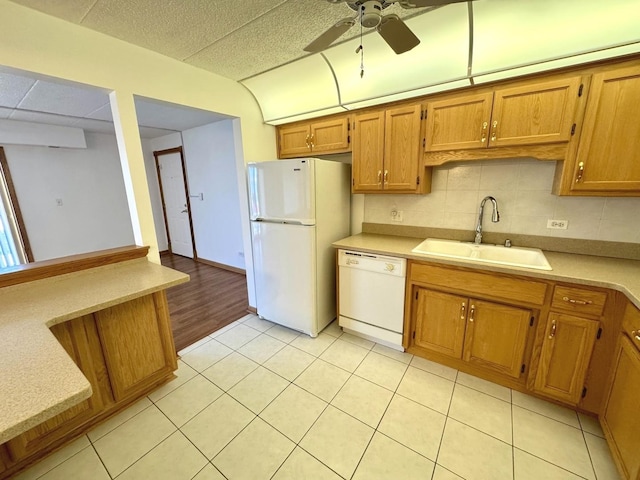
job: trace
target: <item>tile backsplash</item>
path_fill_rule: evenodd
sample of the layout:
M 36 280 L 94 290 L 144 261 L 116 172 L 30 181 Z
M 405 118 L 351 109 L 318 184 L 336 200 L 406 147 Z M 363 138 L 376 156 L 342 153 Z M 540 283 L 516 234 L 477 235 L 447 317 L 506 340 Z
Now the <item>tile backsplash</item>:
M 432 193 L 425 195 L 366 195 L 364 205 L 364 222 L 468 230 L 475 230 L 480 201 L 487 195 L 495 197 L 498 203 L 501 218 L 498 223 L 491 223 L 491 204 L 486 204 L 483 225 L 485 231 L 595 240 L 640 243 L 640 198 L 604 197 L 560 197 L 550 193 L 557 162 L 518 159 L 457 163 L 433 168 Z M 568 230 L 547 229 L 548 219 L 568 220 Z M 403 212 L 403 222 L 391 221 L 391 212 L 394 208 Z

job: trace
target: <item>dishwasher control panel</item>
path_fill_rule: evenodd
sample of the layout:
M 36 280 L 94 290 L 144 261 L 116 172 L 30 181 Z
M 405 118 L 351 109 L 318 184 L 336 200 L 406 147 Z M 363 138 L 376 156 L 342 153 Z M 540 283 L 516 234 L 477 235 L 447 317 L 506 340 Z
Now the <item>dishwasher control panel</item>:
M 406 259 L 366 253 L 339 249 L 338 252 L 338 265 L 344 267 L 348 267 L 360 269 L 368 271 L 381 273 L 404 277 L 406 274 Z

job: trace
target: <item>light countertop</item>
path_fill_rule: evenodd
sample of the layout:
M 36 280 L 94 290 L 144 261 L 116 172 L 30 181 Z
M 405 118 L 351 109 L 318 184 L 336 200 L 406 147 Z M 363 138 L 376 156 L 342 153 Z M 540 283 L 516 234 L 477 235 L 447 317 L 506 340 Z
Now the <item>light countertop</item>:
M 410 251 L 425 239 L 419 238 L 363 233 L 334 242 L 333 247 L 399 257 L 450 265 L 463 266 L 480 270 L 515 274 L 544 279 L 609 288 L 623 293 L 640 309 L 640 261 L 545 251 L 544 253 L 553 270 L 548 271 L 475 262 L 471 260 L 462 260 L 416 254 Z
M 0 289 L 0 444 L 63 411 L 91 396 L 92 392 L 90 384 L 50 331 L 48 327 L 188 281 L 189 275 L 149 262 L 146 258 L 142 258 L 12 286 Z

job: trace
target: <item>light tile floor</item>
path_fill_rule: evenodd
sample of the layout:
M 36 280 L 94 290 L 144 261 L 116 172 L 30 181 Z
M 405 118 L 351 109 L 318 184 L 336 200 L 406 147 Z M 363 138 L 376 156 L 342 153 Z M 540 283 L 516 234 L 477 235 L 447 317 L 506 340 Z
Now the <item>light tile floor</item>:
M 58 480 L 131 479 L 211 480 L 224 479 L 325 480 L 354 479 L 488 480 L 619 479 L 597 420 L 411 355 L 343 333 L 334 322 L 316 340 L 249 315 L 182 350 L 177 378 L 18 476 L 19 480 L 34 479 Z

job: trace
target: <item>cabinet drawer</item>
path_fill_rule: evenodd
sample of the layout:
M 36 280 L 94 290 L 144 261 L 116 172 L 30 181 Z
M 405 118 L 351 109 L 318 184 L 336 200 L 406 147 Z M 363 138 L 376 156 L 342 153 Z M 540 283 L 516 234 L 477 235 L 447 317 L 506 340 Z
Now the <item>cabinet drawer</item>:
M 468 292 L 475 296 L 482 294 L 492 298 L 501 298 L 511 302 L 521 302 L 539 305 L 544 303 L 547 285 L 544 283 L 495 274 L 481 273 L 423 264 L 411 262 L 410 271 L 410 280 Z
M 625 312 L 622 325 L 623 329 L 630 337 L 632 342 L 636 347 L 640 349 L 640 311 L 635 306 L 628 302 Z
M 562 286 L 555 286 L 552 302 L 552 308 L 557 309 L 584 314 L 596 316 L 600 316 L 603 311 L 607 296 L 605 292 L 590 290 L 581 288 Z

